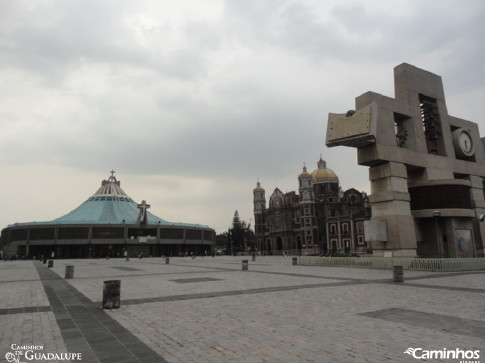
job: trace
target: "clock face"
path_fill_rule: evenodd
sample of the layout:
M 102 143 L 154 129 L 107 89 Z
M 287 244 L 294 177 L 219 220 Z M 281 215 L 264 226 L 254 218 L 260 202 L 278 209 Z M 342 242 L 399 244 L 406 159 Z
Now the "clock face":
M 469 130 L 463 128 L 453 131 L 453 136 L 457 157 L 467 159 L 473 155 L 475 151 L 473 140 Z
M 469 153 L 472 151 L 472 141 L 470 135 L 466 132 L 465 131 L 460 134 L 459 141 L 460 146 L 464 152 L 468 154 Z

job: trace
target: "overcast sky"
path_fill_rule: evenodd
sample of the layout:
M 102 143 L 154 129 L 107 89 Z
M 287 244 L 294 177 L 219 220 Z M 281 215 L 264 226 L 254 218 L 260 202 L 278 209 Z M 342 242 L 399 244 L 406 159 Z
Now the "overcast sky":
M 449 114 L 479 123 L 481 135 L 485 135 L 484 99 L 485 95 L 485 2 L 429 0 L 384 1 L 254 0 L 211 1 L 79 0 L 0 0 L 0 229 L 15 222 L 48 221 L 70 212 L 94 193 L 113 168 L 124 191 L 136 201 L 146 200 L 152 213 L 168 221 L 206 224 L 220 233 L 230 226 L 235 209 L 246 222 L 253 220 L 252 191 L 258 178 L 266 191 L 267 200 L 276 186 L 284 192 L 298 189 L 297 177 L 305 163 L 312 172 L 321 154 L 339 177 L 342 187 L 369 191 L 367 168 L 356 165 L 356 149 L 341 147 L 329 149 L 324 145 L 328 112 L 341 113 L 353 108 L 355 98 L 368 90 L 394 97 L 393 67 L 405 62 L 442 76 Z

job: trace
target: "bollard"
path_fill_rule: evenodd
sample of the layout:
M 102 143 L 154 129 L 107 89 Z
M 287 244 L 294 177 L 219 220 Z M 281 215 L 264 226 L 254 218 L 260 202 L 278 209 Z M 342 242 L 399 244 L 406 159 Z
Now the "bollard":
M 43 260 L 43 264 L 46 264 L 47 260 L 44 256 Z
M 111 280 L 107 281 L 104 281 L 102 305 L 103 309 L 116 309 L 120 308 L 120 288 L 121 280 Z
M 74 266 L 72 265 L 67 265 L 65 268 L 65 279 L 72 279 L 74 274 Z
M 403 266 L 393 266 L 393 278 L 394 282 L 402 282 L 404 281 L 403 270 Z
M 292 265 L 297 265 L 297 257 L 292 257 Z
M 248 270 L 248 260 L 242 260 L 242 270 Z
M 166 257 L 165 263 L 168 264 L 169 264 L 170 259 L 168 258 L 170 257 Z
M 53 267 L 53 263 L 54 261 L 53 260 L 49 260 L 48 263 L 48 268 L 52 268 Z
M 256 256 L 254 253 L 252 256 L 252 261 L 254 262 L 256 260 Z

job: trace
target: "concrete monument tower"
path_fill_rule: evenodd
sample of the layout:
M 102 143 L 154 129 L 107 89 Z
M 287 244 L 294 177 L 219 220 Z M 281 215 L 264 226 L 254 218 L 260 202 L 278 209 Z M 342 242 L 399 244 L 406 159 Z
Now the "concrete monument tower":
M 343 145 L 357 148 L 359 165 L 369 166 L 372 218 L 365 225 L 366 238 L 377 256 L 484 257 L 485 224 L 478 221 L 480 215 L 485 213 L 484 191 L 485 163 L 485 138 L 480 138 L 477 123 L 450 116 L 447 110 L 441 77 L 405 63 L 394 68 L 395 99 L 368 91 L 356 99 L 356 111 L 349 111 L 345 114 L 329 114 L 326 141 L 328 147 Z

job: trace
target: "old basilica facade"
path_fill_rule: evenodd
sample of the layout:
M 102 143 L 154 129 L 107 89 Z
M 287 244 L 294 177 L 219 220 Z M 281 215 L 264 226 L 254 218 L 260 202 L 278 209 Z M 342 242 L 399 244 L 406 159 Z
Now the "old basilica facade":
M 259 181 L 253 191 L 253 202 L 254 206 L 256 247 L 258 251 L 269 254 L 280 254 L 286 251 L 307 254 L 325 254 L 333 252 L 361 253 L 366 252 L 368 247 L 364 238 L 364 220 L 370 219 L 370 208 L 369 199 L 365 192 L 360 192 L 353 188 L 344 191 L 340 188 L 338 176 L 331 169 L 327 168 L 325 161 L 321 157 L 317 164 L 318 168 L 311 173 L 307 172 L 306 165 L 298 177 L 299 185 L 299 195 L 294 191 L 283 193 L 280 189 L 276 188 L 270 197 L 268 207 L 266 203 L 265 191 Z

